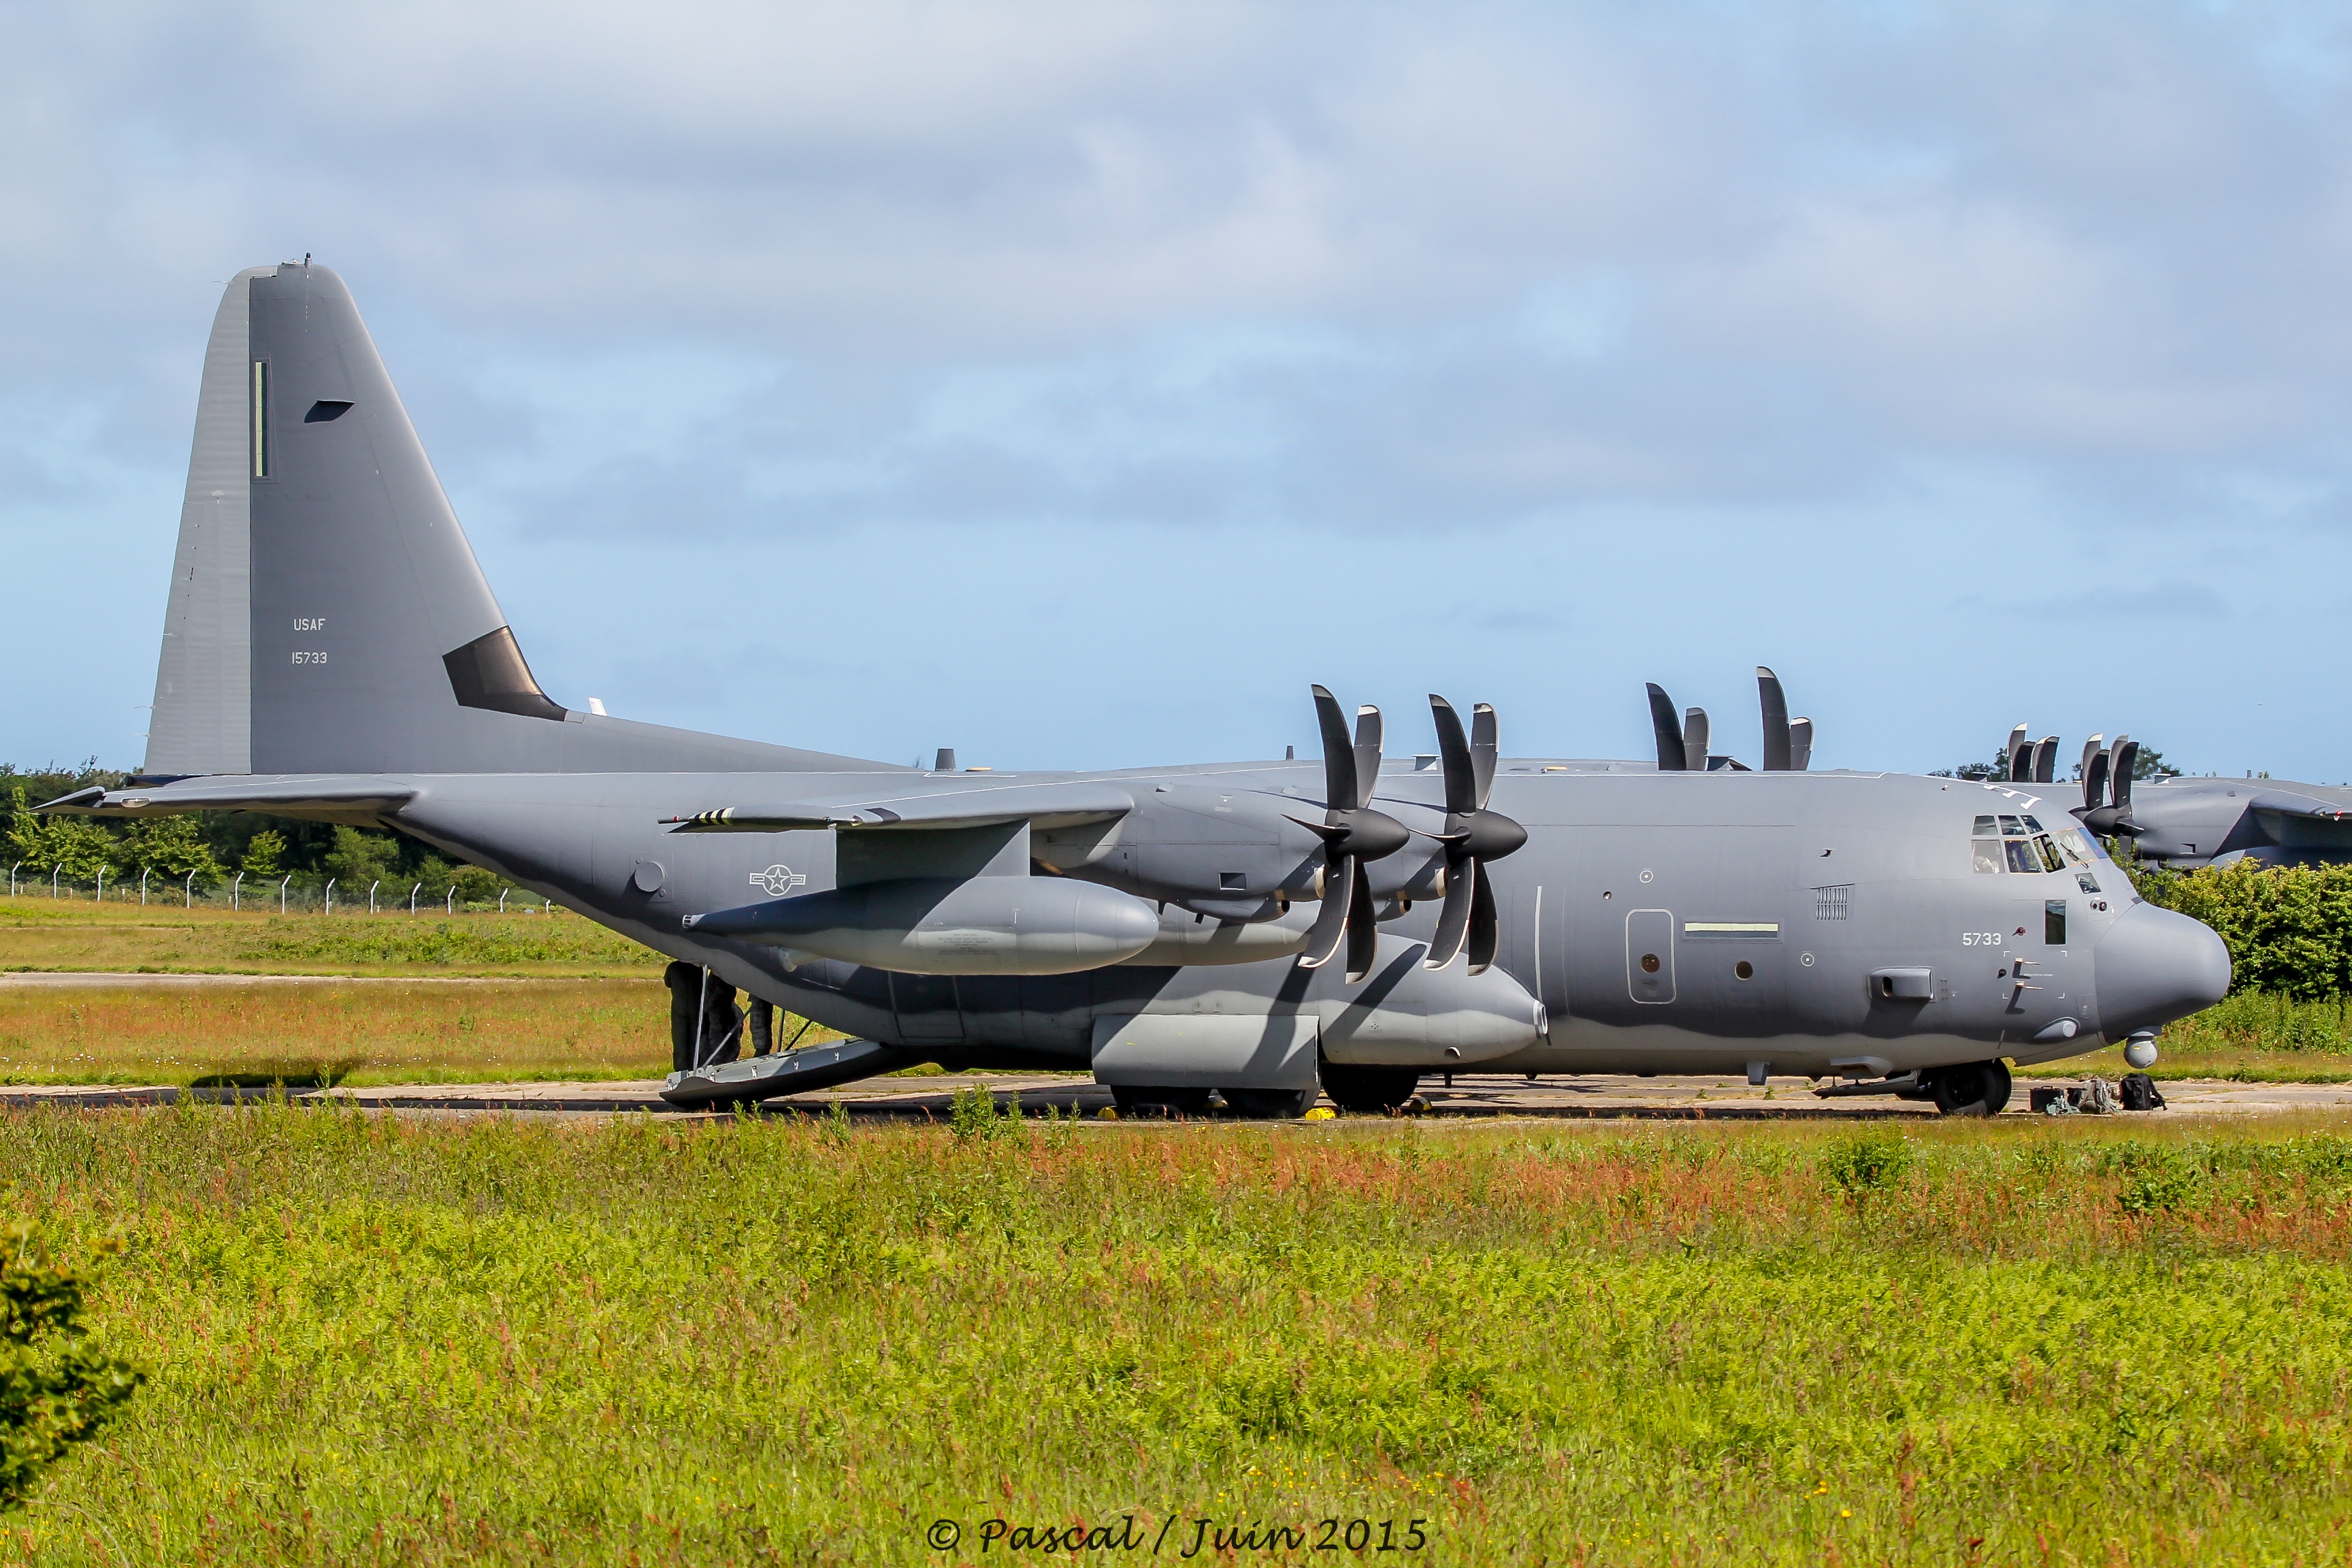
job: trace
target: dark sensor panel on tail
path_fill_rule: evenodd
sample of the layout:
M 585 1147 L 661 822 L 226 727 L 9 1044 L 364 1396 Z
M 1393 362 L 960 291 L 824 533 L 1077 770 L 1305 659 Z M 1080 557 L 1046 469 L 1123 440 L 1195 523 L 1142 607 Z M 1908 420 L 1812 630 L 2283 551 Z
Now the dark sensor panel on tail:
M 459 705 L 561 721 L 566 710 L 548 698 L 535 681 L 509 628 L 503 626 L 443 656 L 452 686 Z

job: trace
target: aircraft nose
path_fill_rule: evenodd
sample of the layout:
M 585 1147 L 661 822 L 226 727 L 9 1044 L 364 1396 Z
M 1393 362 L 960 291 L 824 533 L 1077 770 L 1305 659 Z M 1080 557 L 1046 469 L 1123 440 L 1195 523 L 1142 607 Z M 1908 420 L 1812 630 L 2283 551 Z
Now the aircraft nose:
M 2094 950 L 2095 984 L 2102 1031 L 2111 1039 L 2120 1039 L 2137 1030 L 2152 1029 L 2219 1003 L 2229 989 L 2231 968 L 2227 950 L 2220 937 L 2204 924 L 2175 912 L 2141 902 L 2131 907 L 2100 939 Z

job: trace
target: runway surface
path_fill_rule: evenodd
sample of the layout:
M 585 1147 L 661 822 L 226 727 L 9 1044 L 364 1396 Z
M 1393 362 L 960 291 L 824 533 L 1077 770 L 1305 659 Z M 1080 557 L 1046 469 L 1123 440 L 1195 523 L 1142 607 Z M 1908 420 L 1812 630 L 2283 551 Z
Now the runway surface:
M 1515 1117 L 1559 1120 L 1845 1121 L 1935 1118 L 1933 1106 L 1881 1096 L 1819 1100 L 1799 1080 L 1756 1089 L 1737 1079 L 1619 1077 L 1555 1078 L 1531 1083 L 1517 1076 L 1458 1074 L 1449 1088 L 1436 1076 L 1424 1080 L 1420 1116 L 1452 1121 Z M 283 1092 L 290 1102 L 414 1114 L 572 1116 L 644 1112 L 672 1120 L 728 1114 L 678 1111 L 659 1099 L 657 1080 L 291 1089 Z M 1053 1109 L 1096 1121 L 1112 1104 L 1109 1092 L 1083 1075 L 968 1074 L 883 1079 L 766 1101 L 759 1110 L 766 1115 L 825 1115 L 836 1102 L 858 1120 L 946 1121 L 954 1093 L 978 1083 L 1034 1116 Z M 2168 1110 L 2143 1115 L 2251 1115 L 2352 1109 L 2352 1085 L 2257 1084 L 2202 1080 L 2162 1083 Z M 176 1088 L 169 1086 L 0 1086 L 0 1109 L 127 1107 L 173 1103 L 184 1094 L 205 1103 L 253 1103 L 278 1092 L 264 1088 Z M 2007 1115 L 2023 1116 L 2035 1084 L 2079 1083 L 2079 1079 L 2019 1079 Z

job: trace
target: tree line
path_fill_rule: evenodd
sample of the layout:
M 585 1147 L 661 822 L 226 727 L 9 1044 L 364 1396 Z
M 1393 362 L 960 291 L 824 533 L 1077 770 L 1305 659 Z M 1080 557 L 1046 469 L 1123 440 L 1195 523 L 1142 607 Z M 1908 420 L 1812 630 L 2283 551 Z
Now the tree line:
M 0 763 L 0 859 L 16 865 L 19 878 L 94 884 L 102 871 L 110 882 L 136 878 L 144 870 L 177 885 L 192 876 L 197 888 L 213 888 L 243 873 L 248 885 L 289 877 L 364 888 L 375 880 L 404 887 L 420 881 L 436 890 L 455 886 L 463 902 L 494 901 L 507 883 L 492 872 L 457 861 L 397 831 L 302 821 L 250 812 L 206 812 L 130 819 L 39 815 L 34 806 L 91 784 L 118 789 L 131 775 L 97 767 L 93 759 L 76 768 L 26 769 Z

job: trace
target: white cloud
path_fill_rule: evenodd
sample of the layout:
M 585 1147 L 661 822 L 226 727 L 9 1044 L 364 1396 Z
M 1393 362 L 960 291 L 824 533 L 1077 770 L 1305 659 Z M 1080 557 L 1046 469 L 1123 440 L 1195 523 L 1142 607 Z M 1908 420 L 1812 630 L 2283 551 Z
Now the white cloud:
M 1 447 L 10 533 L 106 527 L 163 566 L 200 348 L 220 280 L 237 266 L 313 250 L 352 282 L 487 558 L 555 563 L 508 601 L 625 625 L 639 586 L 608 566 L 641 541 L 732 574 L 798 579 L 813 548 L 869 594 L 871 562 L 915 537 L 943 574 L 874 664 L 874 689 L 919 682 L 999 605 L 1111 581 L 1135 624 L 1190 626 L 1205 583 L 1160 564 L 1187 549 L 1282 581 L 1251 586 L 1253 616 L 1315 617 L 1314 563 L 1343 551 L 1366 618 L 1696 644 L 1727 668 L 1775 658 L 1755 594 L 1886 595 L 1907 609 L 1891 626 L 1960 648 L 1984 618 L 2042 614 L 2051 588 L 1978 573 L 1965 596 L 1918 598 L 1972 527 L 2021 527 L 2084 581 L 2202 606 L 2204 635 L 2292 655 L 2297 628 L 2256 594 L 2179 598 L 2185 572 L 2291 573 L 2313 605 L 2352 588 L 2323 546 L 2344 529 L 2352 338 L 2352 138 L 2343 21 L 2267 6 L 1296 6 L 999 5 L 20 7 L 0 16 L 0 276 L 21 306 L 0 322 L 0 405 L 40 412 Z M 1181 652 L 1171 681 L 1295 683 L 1338 642 L 1222 633 Z M 65 674 L 35 728 L 63 736 L 100 689 L 144 689 L 153 607 L 121 583 L 121 645 Z M 1888 684 L 1927 667 L 1882 657 L 1822 671 L 1855 706 L 1920 713 Z M 1431 563 L 1450 559 L 1522 594 L 1481 616 Z M 2228 694 L 2189 665 L 2164 689 L 2182 727 Z M 1612 619 L 1610 593 L 1642 605 L 1667 582 L 1677 614 Z M 1097 552 L 1093 574 L 1035 555 Z M 46 607 L 14 633 L 47 647 Z

